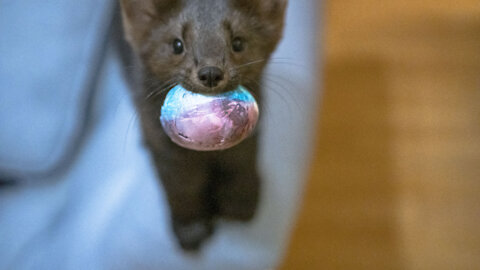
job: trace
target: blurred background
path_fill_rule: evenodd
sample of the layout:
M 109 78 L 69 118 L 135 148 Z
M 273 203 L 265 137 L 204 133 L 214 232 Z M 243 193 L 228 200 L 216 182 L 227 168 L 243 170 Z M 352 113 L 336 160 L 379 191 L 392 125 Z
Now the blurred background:
M 318 20 L 324 25 L 324 35 L 319 37 L 325 48 L 323 58 L 324 76 L 322 105 L 318 112 L 318 138 L 302 209 L 282 269 L 480 269 L 480 0 L 416 0 L 394 1 L 362 0 L 329 0 L 324 3 L 324 16 Z

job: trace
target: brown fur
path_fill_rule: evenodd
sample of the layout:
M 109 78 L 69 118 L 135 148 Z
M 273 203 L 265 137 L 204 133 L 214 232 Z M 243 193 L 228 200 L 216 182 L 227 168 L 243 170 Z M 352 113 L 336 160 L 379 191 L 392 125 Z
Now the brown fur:
M 160 110 L 167 92 L 177 83 L 192 91 L 206 93 L 216 93 L 232 90 L 240 84 L 246 86 L 261 104 L 261 80 L 263 69 L 281 37 L 283 28 L 283 17 L 287 0 L 121 0 L 124 26 L 127 39 L 133 49 L 141 74 L 142 87 L 134 87 L 132 91 L 140 117 L 146 143 L 150 150 L 169 201 L 174 231 L 183 249 L 197 249 L 205 238 L 213 232 L 213 220 L 217 217 L 248 221 L 253 218 L 259 199 L 260 180 L 256 169 L 257 135 L 252 136 L 237 146 L 227 150 L 214 152 L 198 152 L 185 149 L 173 144 L 163 131 L 159 120 Z M 201 67 L 217 67 L 224 72 L 224 78 L 218 85 L 209 87 L 202 84 L 197 75 Z M 233 52 L 232 41 L 235 37 L 240 37 L 244 43 L 245 50 L 241 52 Z M 174 54 L 172 44 L 175 39 L 181 39 L 186 50 L 181 54 Z

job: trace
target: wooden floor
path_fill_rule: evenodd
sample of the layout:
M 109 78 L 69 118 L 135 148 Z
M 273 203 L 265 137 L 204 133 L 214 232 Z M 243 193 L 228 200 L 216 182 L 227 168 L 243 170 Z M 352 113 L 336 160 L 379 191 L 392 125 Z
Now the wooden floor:
M 320 113 L 317 146 L 303 207 L 282 270 L 325 269 L 414 269 L 437 270 L 480 269 L 480 0 L 416 0 L 394 1 L 366 0 L 327 0 L 324 4 L 324 84 L 323 106 Z

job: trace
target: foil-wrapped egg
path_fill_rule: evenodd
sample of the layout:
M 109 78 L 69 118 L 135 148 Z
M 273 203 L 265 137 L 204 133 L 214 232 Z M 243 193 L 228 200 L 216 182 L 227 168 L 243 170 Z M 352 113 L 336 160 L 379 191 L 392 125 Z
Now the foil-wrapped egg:
M 200 151 L 208 151 L 223 150 L 235 146 L 250 135 L 254 129 L 258 121 L 259 113 L 257 102 L 247 89 L 241 86 L 232 91 L 214 95 L 209 95 L 191 92 L 179 85 L 177 85 L 169 91 L 162 107 L 160 119 L 163 129 L 173 142 L 185 148 Z

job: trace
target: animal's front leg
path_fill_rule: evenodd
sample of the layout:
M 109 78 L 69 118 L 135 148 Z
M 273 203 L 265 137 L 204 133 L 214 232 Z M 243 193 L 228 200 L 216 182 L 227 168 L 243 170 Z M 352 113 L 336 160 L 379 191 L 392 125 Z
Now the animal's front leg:
M 176 145 L 167 137 L 162 128 L 159 119 L 159 112 L 158 105 L 143 104 L 141 112 L 142 127 L 144 132 L 144 137 L 146 144 L 151 152 L 160 181 L 166 193 L 169 205 L 173 230 L 181 247 L 187 250 L 193 250 L 198 249 L 203 241 L 211 235 L 213 231 L 212 216 L 210 206 L 207 199 L 208 194 L 207 189 L 209 177 L 208 162 L 208 156 L 204 153 L 187 150 Z
M 207 190 L 208 182 L 208 168 L 200 153 L 191 153 L 187 150 L 182 150 L 169 156 L 165 154 L 155 156 L 155 163 L 169 202 L 173 230 L 182 248 L 188 250 L 195 250 L 199 248 L 203 241 L 213 233 L 213 229 L 211 207 L 208 201 L 208 194 Z
M 223 218 L 244 221 L 249 221 L 254 217 L 257 209 L 260 196 L 260 189 L 261 183 L 257 168 L 257 156 L 256 137 L 248 139 L 241 144 L 233 148 L 220 153 L 214 168 L 215 185 L 214 192 L 212 196 L 215 199 L 217 211 L 217 215 Z

